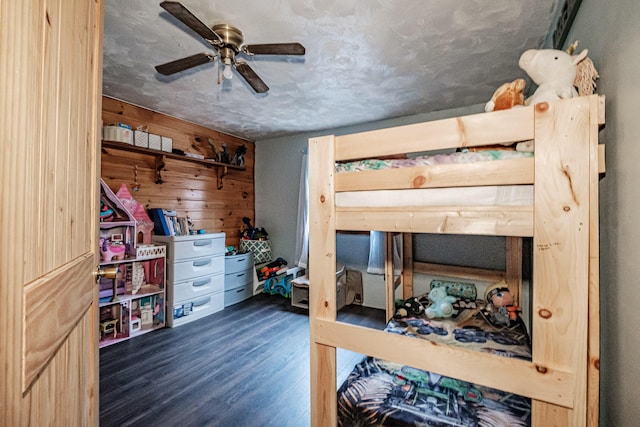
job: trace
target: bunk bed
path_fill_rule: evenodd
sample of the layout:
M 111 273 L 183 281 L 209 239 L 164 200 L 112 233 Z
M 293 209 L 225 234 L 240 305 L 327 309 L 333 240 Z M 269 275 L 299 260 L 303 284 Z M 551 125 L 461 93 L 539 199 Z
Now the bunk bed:
M 604 124 L 604 97 L 592 95 L 491 113 L 485 113 L 348 135 L 311 138 L 309 144 L 310 233 L 310 301 L 311 425 L 332 426 L 337 424 L 336 348 L 342 348 L 387 361 L 531 399 L 531 425 L 598 425 L 599 359 L 599 308 L 598 185 L 599 173 L 604 172 L 604 148 L 598 144 L 599 126 Z M 336 232 L 341 230 L 360 231 L 378 230 L 388 233 L 432 233 L 506 236 L 507 246 L 520 248 L 507 254 L 509 262 L 504 276 L 510 290 L 520 299 L 522 280 L 519 262 L 522 237 L 532 237 L 531 323 L 531 360 L 506 357 L 399 335 L 336 321 Z M 356 172 L 336 173 L 337 162 L 452 149 L 462 149 L 534 140 L 533 157 L 457 164 L 440 164 Z M 508 187 L 533 188 L 531 202 L 475 204 L 473 195 L 465 195 L 461 201 L 439 204 L 423 203 L 432 190 L 457 192 L 459 188 Z M 412 261 L 411 239 L 406 237 L 401 285 L 403 298 L 412 294 L 412 274 L 424 267 Z M 386 260 L 387 318 L 393 317 L 396 288 L 391 257 Z

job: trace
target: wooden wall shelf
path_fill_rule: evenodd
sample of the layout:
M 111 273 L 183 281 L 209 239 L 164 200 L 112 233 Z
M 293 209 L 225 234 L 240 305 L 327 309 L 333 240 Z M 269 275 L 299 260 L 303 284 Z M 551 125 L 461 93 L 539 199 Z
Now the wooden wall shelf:
M 238 166 L 206 159 L 202 159 L 190 157 L 184 155 L 146 148 L 120 142 L 102 140 L 102 148 L 110 148 L 155 156 L 156 174 L 156 184 L 163 184 L 161 173 L 165 166 L 165 159 L 168 158 L 196 163 L 202 164 L 209 168 L 214 167 L 217 169 L 218 189 L 223 187 L 222 179 L 226 174 L 228 169 L 245 170 L 244 166 Z
M 239 166 L 218 162 L 211 160 L 194 158 L 183 155 L 157 150 L 140 147 L 124 143 L 112 141 L 102 141 L 102 147 L 107 148 L 113 148 L 128 151 L 157 156 L 164 156 L 165 158 L 169 158 L 181 160 L 203 164 L 209 167 L 225 167 L 231 169 L 244 170 L 244 166 Z

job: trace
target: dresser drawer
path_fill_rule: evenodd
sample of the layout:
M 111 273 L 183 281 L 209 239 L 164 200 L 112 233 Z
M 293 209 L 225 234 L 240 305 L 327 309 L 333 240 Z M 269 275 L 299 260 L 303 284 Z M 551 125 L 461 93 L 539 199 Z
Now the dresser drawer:
M 217 256 L 210 256 L 184 261 L 174 262 L 170 267 L 168 272 L 170 283 L 180 282 L 194 278 L 216 274 L 224 273 L 224 255 L 219 255 Z
M 168 286 L 168 298 L 171 303 L 178 303 L 183 301 L 196 299 L 203 295 L 220 292 L 224 290 L 224 276 L 220 274 L 210 276 L 200 277 L 184 282 L 174 283 L 173 286 Z
M 224 283 L 224 288 L 225 290 L 239 287 L 253 282 L 253 277 L 252 270 L 250 269 L 245 271 L 228 274 L 225 274 Z
M 174 303 L 172 307 L 170 307 L 171 311 L 167 323 L 169 327 L 174 327 L 196 320 L 224 309 L 224 296 L 222 292 L 206 295 L 188 301 L 184 301 L 180 303 Z
M 247 283 L 249 284 L 232 289 L 225 290 L 224 295 L 224 307 L 227 307 L 245 300 L 253 296 L 252 283 Z
M 188 259 L 216 255 L 224 255 L 225 251 L 225 233 L 212 233 L 210 234 L 183 236 L 153 236 L 153 241 L 162 243 L 167 246 L 167 259 L 173 262 Z
M 235 255 L 225 256 L 225 274 L 240 272 L 253 268 L 253 260 L 252 253 L 248 252 L 250 253 Z

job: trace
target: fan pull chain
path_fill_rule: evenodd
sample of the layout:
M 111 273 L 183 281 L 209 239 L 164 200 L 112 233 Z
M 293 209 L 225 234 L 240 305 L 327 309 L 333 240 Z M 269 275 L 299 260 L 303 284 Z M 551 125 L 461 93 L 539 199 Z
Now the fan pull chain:
M 138 182 L 138 168 L 137 164 L 134 164 L 134 183 L 132 189 L 135 192 L 139 190 L 140 189 L 140 185 Z

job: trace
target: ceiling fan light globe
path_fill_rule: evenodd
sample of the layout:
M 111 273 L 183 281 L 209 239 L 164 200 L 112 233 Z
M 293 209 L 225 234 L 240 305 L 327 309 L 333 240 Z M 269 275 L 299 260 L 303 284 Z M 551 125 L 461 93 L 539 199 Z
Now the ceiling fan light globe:
M 232 73 L 231 66 L 225 63 L 222 74 L 224 79 L 232 79 L 233 75 Z

